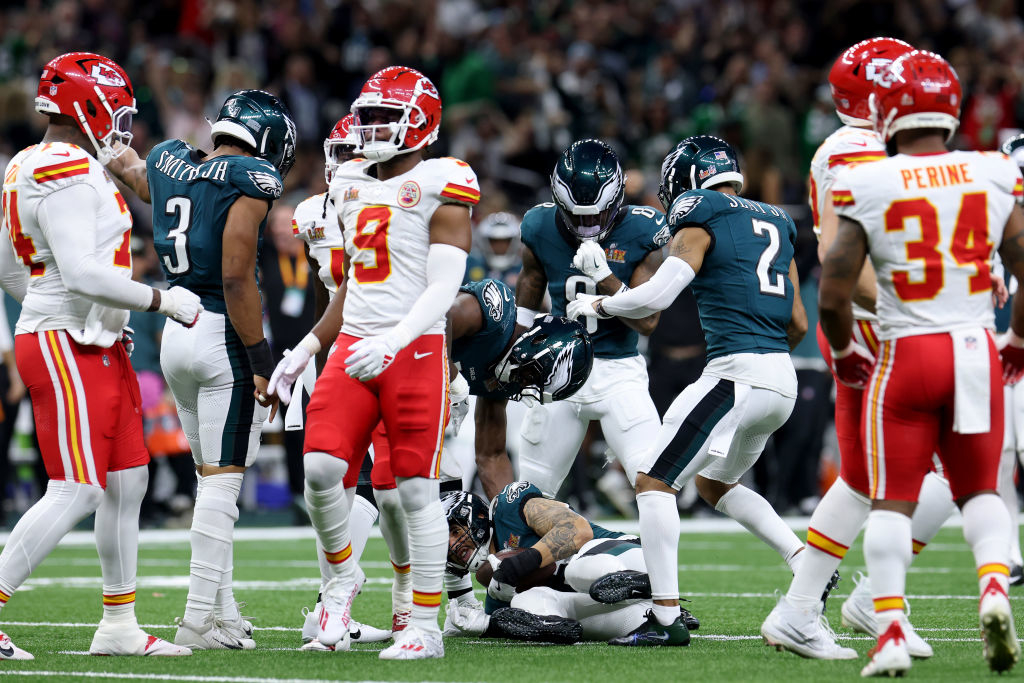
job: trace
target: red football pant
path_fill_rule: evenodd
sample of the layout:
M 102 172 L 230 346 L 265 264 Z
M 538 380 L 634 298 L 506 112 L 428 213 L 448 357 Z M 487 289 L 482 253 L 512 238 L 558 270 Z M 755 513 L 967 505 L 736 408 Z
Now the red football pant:
M 317 381 L 306 412 L 305 452 L 324 452 L 345 460 L 349 465 L 345 480 L 345 487 L 355 486 L 361 464 L 378 423 L 382 423 L 385 434 L 379 433 L 374 441 L 376 458 L 383 456 L 389 463 L 394 478 L 418 477 L 438 478 L 445 426 L 448 418 L 448 363 L 444 334 L 422 335 L 397 354 L 388 368 L 373 380 L 363 382 L 346 375 L 344 360 L 350 353 L 347 348 L 359 338 L 343 334 L 338 337 L 335 349 Z M 386 441 L 390 448 L 377 446 Z
M 867 470 L 867 462 L 864 451 L 861 415 L 864 391 L 840 383 L 833 372 L 836 389 L 835 412 L 835 426 L 840 458 L 840 476 L 846 484 L 856 491 L 867 496 L 869 491 L 869 482 Z M 854 339 L 874 354 L 878 354 L 878 341 L 875 331 L 869 322 L 862 320 L 854 320 Z M 831 349 L 819 323 L 817 327 L 817 340 L 821 354 L 831 370 L 832 366 Z
M 863 397 L 864 439 L 866 446 L 870 497 L 874 499 L 917 501 L 923 477 L 932 469 L 932 454 L 938 453 L 956 500 L 983 490 L 995 490 L 1003 437 L 1003 392 L 999 356 L 989 333 L 978 342 L 987 344 L 989 352 L 989 395 L 987 401 L 990 418 L 990 432 L 979 434 L 963 434 L 953 431 L 954 405 L 954 359 L 952 338 L 946 333 L 906 337 L 882 342 L 874 372 Z
M 145 447 L 141 414 L 141 399 L 137 378 L 123 347 L 119 342 L 110 348 L 81 345 L 63 330 L 18 334 L 15 339 L 15 351 L 18 370 L 29 391 L 42 458 L 49 478 L 105 487 L 107 473 L 144 465 L 150 461 Z

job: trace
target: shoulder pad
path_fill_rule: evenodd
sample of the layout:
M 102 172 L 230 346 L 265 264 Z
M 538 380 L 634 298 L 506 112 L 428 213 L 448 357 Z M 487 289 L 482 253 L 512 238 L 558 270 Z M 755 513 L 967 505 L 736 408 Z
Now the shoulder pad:
M 86 182 L 90 171 L 90 165 L 100 163 L 81 147 L 67 143 L 47 143 L 35 148 L 30 160 L 30 164 L 25 167 L 25 175 L 31 178 L 34 183 L 45 189 L 56 189 L 80 182 Z
M 469 164 L 453 157 L 445 157 L 428 161 L 434 168 L 430 169 L 432 174 L 438 179 L 437 192 L 442 203 L 450 203 L 463 204 L 471 206 L 476 205 L 480 199 L 480 189 L 479 182 L 475 173 Z
M 703 190 L 690 190 L 678 196 L 669 208 L 668 219 L 670 231 L 674 232 L 688 225 L 699 225 L 704 223 L 714 210 L 708 198 L 713 191 Z
M 276 168 L 268 162 L 262 159 L 245 157 L 232 157 L 229 175 L 231 181 L 243 194 L 260 199 L 274 200 L 280 197 L 283 191 L 283 182 Z
M 539 489 L 528 481 L 517 481 L 509 484 L 500 492 L 496 499 L 501 502 L 509 504 L 513 504 L 519 500 L 527 500 L 530 498 L 542 495 Z

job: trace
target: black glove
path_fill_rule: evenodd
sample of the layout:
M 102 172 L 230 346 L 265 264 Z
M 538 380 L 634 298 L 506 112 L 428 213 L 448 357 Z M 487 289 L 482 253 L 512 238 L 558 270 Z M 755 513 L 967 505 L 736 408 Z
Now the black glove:
M 528 548 L 524 552 L 502 559 L 498 569 L 494 572 L 493 579 L 501 583 L 516 586 L 522 578 L 528 575 L 541 567 L 541 553 L 534 548 Z

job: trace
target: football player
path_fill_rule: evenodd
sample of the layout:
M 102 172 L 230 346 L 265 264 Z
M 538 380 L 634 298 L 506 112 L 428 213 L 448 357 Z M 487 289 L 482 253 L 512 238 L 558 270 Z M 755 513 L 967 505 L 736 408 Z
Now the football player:
M 449 529 L 448 572 L 461 575 L 476 571 L 487 561 L 495 571 L 489 584 L 486 610 L 477 600 L 447 602 L 446 635 L 477 635 L 565 643 L 587 640 L 604 640 L 625 635 L 644 622 L 646 613 L 651 610 L 649 582 L 638 538 L 609 530 L 586 520 L 564 503 L 542 497 L 541 491 L 527 481 L 510 482 L 492 501 L 490 513 L 482 500 L 469 493 L 449 494 L 444 500 L 448 513 Z M 555 564 L 550 580 L 544 585 L 517 592 L 515 586 L 538 569 Z M 525 551 L 500 561 L 493 553 L 520 547 Z M 699 629 L 699 621 L 683 608 L 681 614 L 691 630 Z
M 5 169 L 2 201 L 4 238 L 0 240 L 0 285 L 23 305 L 16 327 L 15 352 L 18 369 L 30 393 L 41 455 L 50 480 L 43 496 L 21 517 L 0 554 L 0 604 L 1 608 L 70 529 L 95 511 L 95 534 L 103 580 L 103 615 L 89 649 L 93 655 L 191 655 L 191 650 L 151 636 L 140 629 L 135 614 L 139 510 L 147 485 L 149 455 L 144 445 L 139 384 L 128 358 L 130 339 L 124 333 L 131 311 L 158 311 L 176 322 L 175 327 L 195 325 L 203 308 L 198 296 L 179 286 L 161 292 L 132 280 L 131 218 L 126 201 L 102 167 L 130 144 L 135 101 L 131 80 L 119 65 L 101 55 L 82 52 L 59 55 L 44 66 L 34 108 L 49 118 L 43 141 L 16 154 Z M 0 659 L 34 659 L 0 632 Z
M 274 368 L 273 355 L 263 332 L 261 299 L 255 275 L 262 234 L 270 207 L 282 192 L 283 178 L 295 160 L 295 127 L 284 105 L 272 94 L 256 90 L 243 90 L 228 95 L 211 130 L 214 152 L 207 154 L 180 140 L 168 140 L 156 146 L 143 161 L 131 149 L 107 167 L 153 208 L 154 244 L 169 282 L 193 287 L 209 313 L 191 330 L 165 329 L 160 362 L 177 407 L 196 464 L 198 484 L 192 528 L 189 594 L 174 642 L 200 649 L 246 649 L 255 647 L 249 622 L 242 617 L 232 591 L 233 528 L 238 516 L 237 500 L 245 470 L 256 458 L 262 424 L 276 409 L 276 398 L 267 396 L 267 384 Z
M 520 254 L 521 250 L 520 223 L 522 219 L 512 213 L 500 211 L 488 215 L 481 220 L 476 228 L 474 241 L 476 249 L 471 254 L 467 264 L 466 281 L 471 282 L 487 279 L 497 279 L 514 288 L 522 266 Z
M 528 211 L 521 224 L 523 268 L 516 285 L 519 324 L 529 327 L 541 306 L 546 288 L 550 295 L 553 315 L 564 315 L 568 303 L 581 294 L 611 294 L 646 282 L 662 263 L 661 249 L 669 237 L 664 215 L 651 207 L 623 204 L 625 178 L 615 153 L 603 142 L 590 139 L 575 142 L 563 152 L 551 175 L 552 202 L 541 204 Z M 555 497 L 575 458 L 591 420 L 599 420 L 611 451 L 617 456 L 632 484 L 642 456 L 651 446 L 661 421 L 648 391 L 646 363 L 637 350 L 638 334 L 650 335 L 657 323 L 658 312 L 639 319 L 586 319 L 586 328 L 594 342 L 595 368 L 587 384 L 568 401 L 531 408 L 523 423 L 519 456 L 519 477 L 532 483 L 548 497 Z
M 569 306 L 569 315 L 600 319 L 616 316 L 640 318 L 667 308 L 683 289 L 692 284 L 707 342 L 708 363 L 701 377 L 674 400 L 636 481 L 644 555 L 650 575 L 654 602 L 651 618 L 626 637 L 610 640 L 615 645 L 683 645 L 690 639 L 679 616 L 677 554 L 680 529 L 675 495 L 693 478 L 705 500 L 743 524 L 785 558 L 792 569 L 799 565 L 802 544 L 765 499 L 737 481 L 756 462 L 769 436 L 788 419 L 796 399 L 796 377 L 789 352 L 806 333 L 806 315 L 799 296 L 799 281 L 793 256 L 796 228 L 791 218 L 780 208 L 738 197 L 744 183 L 735 152 L 726 142 L 711 136 L 694 136 L 681 141 L 663 162 L 659 196 L 668 213 L 671 255 L 647 283 L 612 296 L 580 295 Z
M 1015 298 L 1001 364 L 991 331 L 994 326 L 990 261 L 996 245 L 1007 268 L 1019 279 L 1024 277 L 1024 216 L 1014 200 L 1024 195 L 1024 180 L 1015 164 L 1002 154 L 947 151 L 947 143 L 958 127 L 962 95 L 958 77 L 946 60 L 930 52 L 915 51 L 899 56 L 876 82 L 871 93 L 873 125 L 892 157 L 842 171 L 831 193 L 839 220 L 837 236 L 823 263 L 819 301 L 822 328 L 834 358 L 839 380 L 867 391 L 863 421 L 871 508 L 864 537 L 864 553 L 870 575 L 879 640 L 862 675 L 902 675 L 912 664 L 905 633 L 905 575 L 911 559 L 911 519 L 925 477 L 937 452 L 963 517 L 965 538 L 974 555 L 980 592 L 979 613 L 985 656 L 992 671 L 1006 671 L 1019 659 L 1020 651 L 1007 594 L 1010 527 L 1006 507 L 996 493 L 1003 428 L 1003 380 L 1017 381 L 1024 370 L 1024 298 Z M 870 256 L 878 281 L 879 348 L 877 361 L 852 337 L 851 295 L 866 256 Z
M 321 320 L 284 362 L 283 381 L 290 385 L 315 353 L 335 343 L 339 352 L 330 355 L 308 406 L 304 462 L 307 506 L 332 574 L 323 594 L 323 610 L 316 638 L 324 645 L 348 648 L 351 602 L 358 588 L 349 532 L 350 500 L 373 430 L 383 420 L 391 450 L 391 467 L 408 524 L 413 598 L 411 623 L 379 657 L 383 659 L 443 658 L 444 650 L 437 618 L 441 594 L 446 527 L 439 499 L 438 470 L 449 406 L 449 371 L 444 336 L 444 317 L 461 285 L 471 240 L 470 208 L 479 201 L 479 186 L 470 165 L 451 158 L 425 159 L 423 149 L 438 137 L 442 103 L 434 84 L 417 70 L 396 66 L 380 70 L 365 83 L 352 108 L 360 158 L 337 168 L 329 190 L 345 236 L 344 279 Z M 345 406 L 346 420 L 337 420 L 337 407 Z

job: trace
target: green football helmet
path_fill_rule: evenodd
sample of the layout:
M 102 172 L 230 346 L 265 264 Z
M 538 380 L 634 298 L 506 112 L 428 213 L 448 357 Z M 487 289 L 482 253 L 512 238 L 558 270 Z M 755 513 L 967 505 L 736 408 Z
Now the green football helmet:
M 594 139 L 576 141 L 563 152 L 553 171 L 551 178 L 552 195 L 564 228 L 579 240 L 601 240 L 617 223 L 623 210 L 625 177 L 616 154 L 606 143 Z
M 536 318 L 531 329 L 521 335 L 495 367 L 495 375 L 499 382 L 500 389 L 509 399 L 518 400 L 527 397 L 541 403 L 546 403 L 567 398 L 576 393 L 588 379 L 593 365 L 593 347 L 590 337 L 580 323 L 551 315 L 545 315 Z
M 212 127 L 211 136 L 216 146 L 218 137 L 226 136 L 240 141 L 255 151 L 256 156 L 266 160 L 275 166 L 283 178 L 295 161 L 296 128 L 285 105 L 275 95 L 259 90 L 242 90 L 229 95 Z
M 1000 148 L 1001 152 L 1009 156 L 1012 161 L 1014 161 L 1024 172 L 1024 133 L 1009 138 L 1004 142 Z
M 708 135 L 690 136 L 682 141 L 664 158 L 661 171 L 661 179 L 658 196 L 667 212 L 678 196 L 687 190 L 707 188 L 726 183 L 730 183 L 738 194 L 742 191 L 744 182 L 735 150 L 722 139 Z

